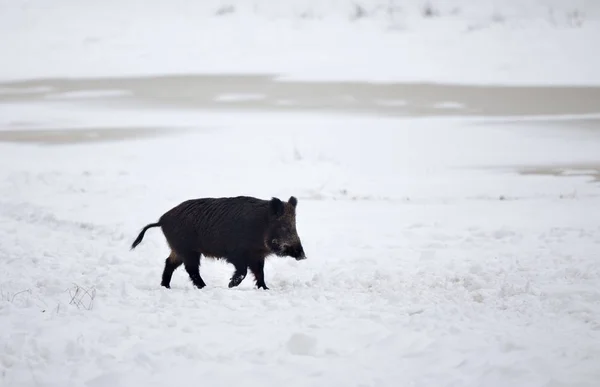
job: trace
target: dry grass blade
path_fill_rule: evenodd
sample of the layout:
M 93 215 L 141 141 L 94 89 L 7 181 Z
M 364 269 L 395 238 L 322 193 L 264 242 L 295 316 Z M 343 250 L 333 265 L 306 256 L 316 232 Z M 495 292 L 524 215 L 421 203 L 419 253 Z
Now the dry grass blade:
M 75 283 L 73 288 L 68 289 L 71 298 L 69 304 L 77 306 L 78 308 L 82 308 L 87 310 L 91 310 L 93 306 L 93 302 L 95 298 L 96 292 L 95 288 L 90 290 L 82 287 Z
M 26 289 L 15 293 L 7 292 L 2 291 L 4 290 L 0 290 L 0 299 L 10 302 L 14 302 L 16 297 L 22 294 L 27 293 L 31 294 L 32 293 L 31 289 Z

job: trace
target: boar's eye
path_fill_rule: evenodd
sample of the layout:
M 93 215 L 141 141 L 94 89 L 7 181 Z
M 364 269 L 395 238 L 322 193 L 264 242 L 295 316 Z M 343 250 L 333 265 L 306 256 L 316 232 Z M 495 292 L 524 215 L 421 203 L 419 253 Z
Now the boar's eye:
M 278 240 L 274 238 L 275 239 L 271 239 L 273 240 L 271 241 L 273 245 L 278 245 Z

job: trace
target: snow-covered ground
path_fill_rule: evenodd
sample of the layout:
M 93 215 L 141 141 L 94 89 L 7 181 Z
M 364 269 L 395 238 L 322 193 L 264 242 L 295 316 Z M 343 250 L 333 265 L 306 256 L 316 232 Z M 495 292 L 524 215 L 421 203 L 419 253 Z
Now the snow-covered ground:
M 218 95 L 228 110 L 201 110 L 202 105 L 178 106 L 163 99 L 150 105 L 123 87 L 62 92 L 43 99 L 44 89 L 27 90 L 0 83 L 0 139 L 36 137 L 40 143 L 0 142 L 0 386 L 217 386 L 237 384 L 248 386 L 596 387 L 600 378 L 600 138 L 598 115 L 552 117 L 388 117 L 370 111 L 352 115 L 330 112 L 235 111 L 236 101 L 260 101 L 262 95 L 233 90 Z M 600 84 L 598 6 L 595 1 L 367 1 L 148 1 L 0 0 L 0 79 L 188 73 L 267 72 L 293 78 L 495 83 Z M 306 261 L 270 257 L 265 268 L 268 291 L 254 289 L 251 275 L 236 289 L 226 287 L 233 269 L 223 262 L 203 261 L 201 271 L 208 287 L 194 290 L 184 270 L 175 271 L 170 291 L 158 285 L 168 250 L 160 230 L 150 230 L 137 250 L 128 250 L 140 229 L 183 200 L 194 197 L 240 195 L 298 197 L 298 229 L 308 257 Z M 98 136 L 110 129 L 112 141 L 51 143 L 34 129 Z M 430 100 L 449 114 L 464 108 L 455 99 Z M 153 136 L 113 138 L 121 130 L 133 135 L 140 129 L 157 129 Z M 392 107 L 414 109 L 403 99 L 389 94 Z M 565 169 L 565 176 L 554 176 L 549 169 Z M 435 17 L 423 16 L 426 3 Z M 537 173 L 520 174 L 523 167 Z
M 401 386 L 594 386 L 600 376 L 600 218 L 595 210 L 600 204 L 600 187 L 585 177 L 522 176 L 514 173 L 513 165 L 598 161 L 599 133 L 579 133 L 572 122 L 551 130 L 535 123 L 507 124 L 441 119 L 394 119 L 301 115 L 152 113 L 141 120 L 183 122 L 190 131 L 132 141 L 58 146 L 1 144 L 0 213 L 1 291 L 0 306 L 0 371 L 2 386 L 41 386 L 221 385 L 238 382 L 250 386 Z M 160 231 L 149 231 L 142 245 L 131 253 L 128 248 L 140 228 L 180 201 L 190 197 L 236 195 L 299 197 L 298 228 L 309 258 L 303 261 L 270 258 L 265 269 L 269 291 L 254 290 L 250 277 L 237 289 L 226 288 L 232 268 L 224 263 L 205 261 L 201 269 L 208 286 L 201 291 L 193 289 L 183 269 L 175 273 L 171 291 L 159 286 L 163 260 L 169 252 Z M 108 114 L 92 110 L 86 112 L 90 124 Z M 125 123 L 137 113 L 120 111 Z M 75 291 L 79 288 L 95 292 L 93 297 Z
M 266 73 L 279 75 L 283 79 L 306 80 L 431 81 L 452 83 L 539 84 L 600 84 L 600 3 L 595 0 L 220 0 L 114 0 L 92 1 L 68 0 L 0 0 L 0 79 L 58 76 L 62 77 L 180 73 Z

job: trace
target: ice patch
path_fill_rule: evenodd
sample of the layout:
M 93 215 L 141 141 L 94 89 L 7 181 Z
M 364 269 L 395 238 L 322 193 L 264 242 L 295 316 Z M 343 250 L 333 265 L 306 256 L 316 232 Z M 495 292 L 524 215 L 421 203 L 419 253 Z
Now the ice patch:
M 297 104 L 294 100 L 284 99 L 279 99 L 275 102 L 277 105 L 286 106 L 292 106 L 296 104 Z
M 15 88 L 5 87 L 0 87 L 0 95 L 5 94 L 3 95 L 8 95 L 31 94 L 39 94 L 51 92 L 54 89 L 51 87 L 47 87 L 42 86 L 38 87 Z
M 447 102 L 442 102 L 436 103 L 432 106 L 435 108 L 442 109 L 461 109 L 465 107 L 464 104 L 462 104 L 457 102 L 445 101 Z
M 407 105 L 407 101 L 403 100 L 389 99 L 385 100 L 375 100 L 376 103 L 383 106 L 405 106 Z
M 132 95 L 131 91 L 123 90 L 100 90 L 96 91 L 83 91 L 56 93 L 50 94 L 45 96 L 46 99 L 92 99 L 97 98 L 118 97 Z
M 217 96 L 214 100 L 218 102 L 230 102 L 251 101 L 262 100 L 266 98 L 265 94 L 260 94 L 248 93 L 246 94 L 240 93 L 236 94 L 221 94 Z

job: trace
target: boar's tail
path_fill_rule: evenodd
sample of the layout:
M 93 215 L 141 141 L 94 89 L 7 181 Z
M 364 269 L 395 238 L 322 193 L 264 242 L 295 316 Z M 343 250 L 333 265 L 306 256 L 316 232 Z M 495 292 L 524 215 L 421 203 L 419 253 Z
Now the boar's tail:
M 148 229 L 161 226 L 160 222 L 156 222 L 158 223 L 152 223 L 147 225 L 143 228 L 138 236 L 133 243 L 131 247 L 131 251 L 132 250 L 139 245 L 142 241 L 145 233 Z

